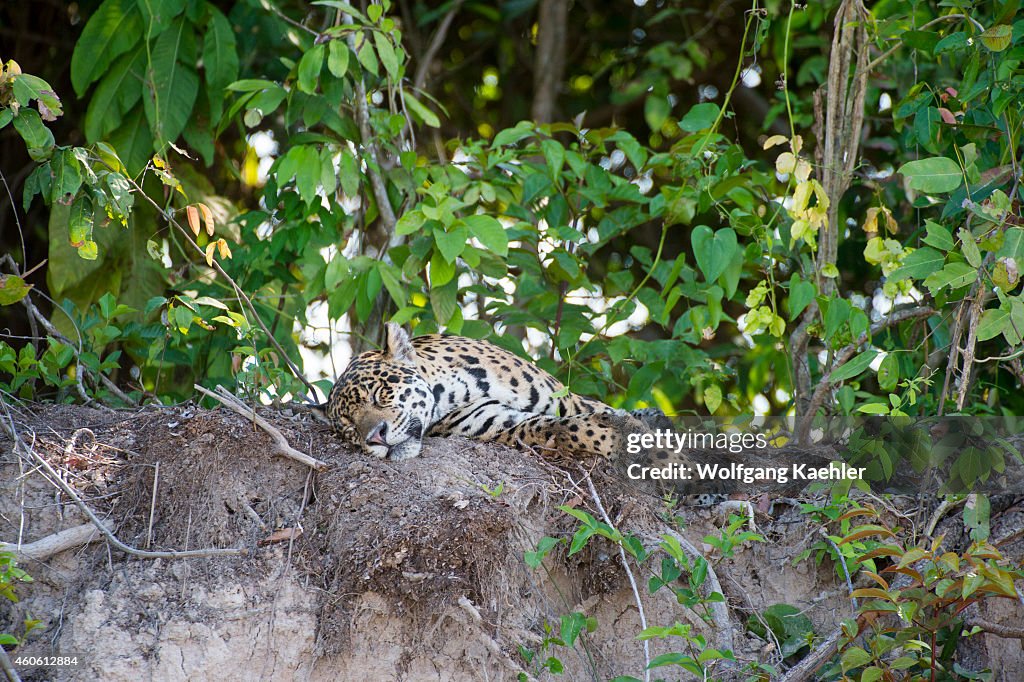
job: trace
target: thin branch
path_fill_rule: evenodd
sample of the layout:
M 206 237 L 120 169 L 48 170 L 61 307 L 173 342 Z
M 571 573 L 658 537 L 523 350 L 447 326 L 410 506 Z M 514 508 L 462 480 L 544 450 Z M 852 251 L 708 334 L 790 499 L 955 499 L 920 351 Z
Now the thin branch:
M 915 307 L 895 311 L 886 318 L 875 323 L 854 342 L 840 350 L 835 357 L 834 369 L 828 371 L 820 380 L 809 402 L 808 409 L 797 429 L 796 438 L 798 443 L 805 443 L 808 436 L 813 418 L 818 408 L 822 406 L 825 398 L 831 389 L 833 383 L 830 378 L 834 371 L 852 358 L 859 348 L 871 338 L 888 328 L 908 320 L 928 317 L 935 314 L 934 309 L 927 307 Z
M 426 51 L 419 60 L 413 82 L 413 87 L 417 90 L 423 90 L 425 85 L 430 66 L 447 38 L 447 34 L 454 19 L 465 0 L 456 0 L 437 28 Z
M 15 202 L 9 185 L 1 169 L 0 171 L 0 179 L 5 189 L 11 205 L 11 209 L 14 216 L 15 222 L 19 235 L 23 264 L 23 268 L 27 266 L 27 262 L 28 256 L 25 245 L 23 229 L 18 216 L 17 207 Z M 25 273 L 25 277 L 30 273 Z
M 246 418 L 251 420 L 258 426 L 272 437 L 275 442 L 277 453 L 281 455 L 294 460 L 319 471 L 325 471 L 328 467 L 326 463 L 291 447 L 280 431 L 257 414 L 254 409 L 247 406 L 229 393 L 221 386 L 217 386 L 217 392 L 212 392 L 195 383 L 194 388 L 201 393 L 219 402 L 226 407 Z
M 848 592 L 850 596 L 854 609 L 858 609 L 858 604 L 857 599 L 851 596 L 854 590 L 851 577 L 845 557 L 842 552 L 836 544 L 831 538 L 826 528 L 823 526 L 819 528 L 819 534 L 832 549 L 836 557 L 838 557 L 842 568 L 846 583 Z
M 916 30 L 923 30 L 937 23 L 949 20 L 964 20 L 969 21 L 978 30 L 984 33 L 985 29 L 977 20 L 967 15 L 961 14 L 949 14 L 934 19 L 921 26 Z M 903 41 L 898 41 L 897 44 L 884 52 L 878 57 L 870 62 L 867 67 L 870 72 L 876 68 L 897 50 L 904 46 Z
M 630 583 L 639 615 L 641 629 L 646 630 L 648 626 L 645 613 L 636 580 L 630 568 L 625 550 L 621 544 L 617 542 L 622 565 Z M 602 504 L 600 498 L 587 470 L 581 467 L 580 468 L 596 507 L 609 527 L 615 527 Z M 650 682 L 650 649 L 648 639 L 643 639 L 643 648 L 645 660 L 644 677 L 644 682 Z

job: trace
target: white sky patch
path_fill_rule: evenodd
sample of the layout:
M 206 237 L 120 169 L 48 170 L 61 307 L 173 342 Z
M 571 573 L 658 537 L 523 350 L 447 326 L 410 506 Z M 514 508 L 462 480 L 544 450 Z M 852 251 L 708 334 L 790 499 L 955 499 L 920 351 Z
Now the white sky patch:
M 756 394 L 752 400 L 752 407 L 755 415 L 760 416 L 765 416 L 769 414 L 771 410 L 771 405 L 768 399 L 763 394 Z
M 892 97 L 886 92 L 882 92 L 879 98 L 878 112 L 883 112 L 891 109 L 892 105 Z
M 299 350 L 306 376 L 313 381 L 323 378 L 334 380 L 350 361 L 352 354 L 348 340 L 351 329 L 349 318 L 347 314 L 332 322 L 328 317 L 329 304 L 325 301 L 314 301 L 306 308 L 307 325 L 300 328 L 297 323 L 295 330 L 299 335 Z M 325 355 L 320 349 L 306 348 L 307 345 L 317 346 L 322 344 L 331 350 Z M 317 399 L 323 401 L 326 397 L 318 393 Z

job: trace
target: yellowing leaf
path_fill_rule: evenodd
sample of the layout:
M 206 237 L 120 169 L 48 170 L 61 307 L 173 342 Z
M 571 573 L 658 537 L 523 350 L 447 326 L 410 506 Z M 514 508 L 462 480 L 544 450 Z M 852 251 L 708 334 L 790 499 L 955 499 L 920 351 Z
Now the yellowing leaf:
M 772 135 L 765 140 L 763 144 L 763 149 L 766 150 L 772 147 L 788 142 L 788 138 L 783 135 Z
M 862 228 L 864 232 L 869 234 L 878 232 L 877 216 L 881 209 L 878 207 L 871 207 L 866 211 L 865 218 Z
M 186 209 L 187 220 L 190 228 L 196 237 L 200 232 L 200 218 L 198 209 L 192 205 L 188 205 Z
M 776 159 L 776 170 L 781 174 L 788 174 L 792 173 L 796 165 L 796 156 L 790 152 L 784 152 Z
M 222 237 L 215 242 L 216 243 L 219 254 L 222 259 L 229 259 L 232 257 L 232 253 L 226 241 Z
M 798 159 L 793 173 L 795 178 L 799 182 L 805 182 L 809 179 L 811 171 L 811 164 L 804 159 Z
M 206 246 L 205 253 L 206 261 L 208 266 L 212 267 L 213 263 L 213 255 L 215 250 L 217 246 L 217 242 L 211 242 Z
M 196 204 L 197 205 L 202 215 L 205 225 L 206 232 L 211 237 L 214 233 L 214 222 L 211 209 L 203 203 Z

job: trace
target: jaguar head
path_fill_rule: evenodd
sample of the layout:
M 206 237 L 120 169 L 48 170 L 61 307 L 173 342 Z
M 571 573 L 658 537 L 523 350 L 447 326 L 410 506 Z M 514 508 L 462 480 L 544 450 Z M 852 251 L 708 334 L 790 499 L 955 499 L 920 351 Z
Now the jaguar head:
M 430 424 L 435 401 L 429 385 L 419 373 L 416 362 L 416 353 L 408 335 L 400 326 L 388 323 L 385 349 L 365 352 L 354 358 L 335 383 L 327 402 L 327 416 L 348 440 L 359 446 L 365 453 L 381 459 L 402 460 L 415 457 L 420 453 L 423 436 Z

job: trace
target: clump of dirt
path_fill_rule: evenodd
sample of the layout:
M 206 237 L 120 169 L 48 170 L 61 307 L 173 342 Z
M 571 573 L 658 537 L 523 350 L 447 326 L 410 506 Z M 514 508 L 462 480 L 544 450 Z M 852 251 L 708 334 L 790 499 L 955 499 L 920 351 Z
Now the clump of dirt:
M 557 507 L 566 505 L 601 517 L 579 466 L 558 467 L 538 455 L 460 439 L 427 439 L 421 457 L 400 463 L 373 460 L 339 442 L 329 429 L 303 414 L 260 409 L 293 446 L 329 464 L 320 474 L 275 454 L 273 439 L 233 412 L 188 406 L 120 412 L 76 406 L 9 406 L 18 435 L 53 466 L 125 543 L 150 550 L 238 548 L 245 554 L 216 558 L 144 560 L 96 542 L 38 561 L 24 558 L 20 563 L 37 581 L 18 586 L 19 604 L 0 600 L 0 631 L 17 631 L 26 616 L 43 620 L 20 651 L 82 654 L 77 670 L 22 670 L 23 680 L 418 680 L 545 679 L 538 662 L 557 655 L 565 669 L 562 679 L 609 679 L 619 675 L 642 677 L 644 659 L 636 598 L 613 545 L 598 537 L 570 557 L 567 545 L 578 524 Z M 747 544 L 725 559 L 701 539 L 720 536 L 723 520 L 710 509 L 684 508 L 685 537 L 709 556 L 728 602 L 727 631 L 717 631 L 666 590 L 648 593 L 649 570 L 634 575 L 648 624 L 690 623 L 714 647 L 729 641 L 739 661 L 779 661 L 776 649 L 744 631 L 746 617 L 778 602 L 802 608 L 823 634 L 851 613 L 845 585 L 832 564 L 793 560 L 817 540 L 804 514 L 780 501 L 782 512 L 758 519 L 767 542 Z M 0 431 L 0 540 L 30 542 L 89 521 L 75 505 L 40 475 L 33 459 L 19 454 Z M 611 522 L 653 550 L 669 526 L 662 501 L 630 488 L 600 467 L 590 474 Z M 560 617 L 576 612 L 595 619 L 599 626 L 570 649 L 544 647 L 545 638 L 560 631 Z M 1024 656 L 986 639 L 977 652 L 981 660 L 1001 660 L 1003 670 L 1024 671 Z M 537 571 L 528 567 L 522 557 L 545 535 L 563 540 Z M 650 657 L 671 650 L 671 643 L 653 642 Z M 741 676 L 738 666 L 718 671 L 725 680 Z M 521 655 L 520 647 L 538 653 L 532 664 Z

